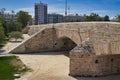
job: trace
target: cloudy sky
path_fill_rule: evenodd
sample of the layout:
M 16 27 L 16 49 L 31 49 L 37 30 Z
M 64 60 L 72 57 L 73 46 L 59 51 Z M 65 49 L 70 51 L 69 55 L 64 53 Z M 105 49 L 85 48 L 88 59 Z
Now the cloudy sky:
M 68 13 L 71 14 L 76 14 L 74 13 L 83 14 L 89 14 L 93 12 L 96 13 L 100 14 L 102 16 L 106 15 L 106 14 L 110 16 L 111 18 L 119 14 L 120 14 L 120 0 L 68 0 L 68 8 L 69 6 Z M 64 14 L 65 8 L 64 10 L 65 4 L 65 0 L 0 0 L 0 8 L 6 8 L 6 13 L 12 11 L 10 10 L 15 10 L 13 11 L 18 12 L 20 10 L 28 11 L 33 17 L 34 15 L 34 5 L 35 3 L 39 3 L 40 1 L 44 3 L 48 4 L 48 13 L 57 13 Z

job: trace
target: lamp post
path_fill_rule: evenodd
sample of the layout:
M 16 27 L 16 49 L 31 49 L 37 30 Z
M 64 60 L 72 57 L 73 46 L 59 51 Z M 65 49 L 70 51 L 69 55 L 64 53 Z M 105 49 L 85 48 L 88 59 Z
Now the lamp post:
M 67 6 L 68 8 L 67 4 L 67 0 L 65 0 L 65 16 L 67 16 Z
M 64 20 L 66 23 L 67 19 L 67 6 L 68 8 L 67 4 L 67 0 L 65 0 L 65 16 Z

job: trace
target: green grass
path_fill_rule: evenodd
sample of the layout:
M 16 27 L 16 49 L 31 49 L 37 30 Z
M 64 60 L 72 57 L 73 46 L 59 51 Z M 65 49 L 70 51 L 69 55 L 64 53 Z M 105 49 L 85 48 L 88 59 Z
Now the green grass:
M 13 75 L 17 73 L 20 73 L 25 71 L 27 70 L 20 70 L 21 67 L 25 65 L 21 62 L 22 61 L 16 58 L 18 57 L 14 56 L 7 56 L 5 57 L 0 57 L 0 80 L 14 80 L 14 76 Z

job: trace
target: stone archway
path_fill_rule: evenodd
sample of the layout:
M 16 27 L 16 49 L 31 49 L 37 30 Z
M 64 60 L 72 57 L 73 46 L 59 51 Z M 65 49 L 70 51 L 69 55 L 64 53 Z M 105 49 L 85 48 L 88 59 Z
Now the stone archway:
M 62 51 L 69 51 L 73 49 L 73 48 L 77 46 L 77 45 L 74 41 L 69 38 L 64 36 L 64 37 L 59 38 L 58 41 L 59 49 Z M 55 44 L 56 46 L 56 43 Z

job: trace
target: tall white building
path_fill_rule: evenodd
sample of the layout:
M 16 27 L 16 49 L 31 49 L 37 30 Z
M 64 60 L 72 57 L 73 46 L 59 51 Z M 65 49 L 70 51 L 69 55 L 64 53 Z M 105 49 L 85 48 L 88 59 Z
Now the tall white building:
M 35 3 L 35 25 L 44 24 L 48 23 L 47 22 L 47 4 L 41 3 L 42 2 L 39 3 Z

